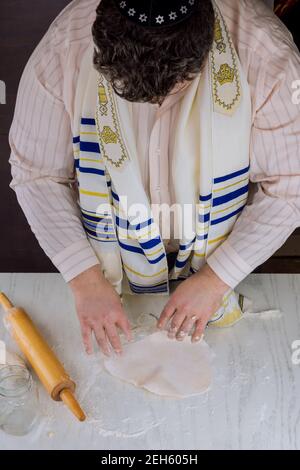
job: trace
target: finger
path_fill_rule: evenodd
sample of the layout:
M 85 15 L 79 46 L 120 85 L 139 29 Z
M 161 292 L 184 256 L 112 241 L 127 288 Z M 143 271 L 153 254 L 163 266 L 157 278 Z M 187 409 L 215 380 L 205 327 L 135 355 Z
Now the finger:
M 106 356 L 110 356 L 110 351 L 108 342 L 106 334 L 103 327 L 101 326 L 94 327 L 94 333 L 98 344 L 101 350 Z
M 185 337 L 189 334 L 193 327 L 197 319 L 197 317 L 198 316 L 194 315 L 186 318 L 181 327 L 177 335 L 177 338 L 180 342 L 180 340 L 184 340 Z
M 133 337 L 132 336 L 131 326 L 129 321 L 126 315 L 124 314 L 117 322 L 117 324 L 125 334 L 128 341 L 132 341 Z
M 122 347 L 120 339 L 119 334 L 115 325 L 113 324 L 107 324 L 104 326 L 106 333 L 107 337 L 116 353 L 120 354 L 122 351 Z
M 161 329 L 165 328 L 166 325 L 175 312 L 176 308 L 171 302 L 168 302 L 164 308 L 161 314 L 157 324 L 157 327 Z
M 175 338 L 175 337 L 182 325 L 186 318 L 186 314 L 183 312 L 175 312 L 171 320 L 168 332 L 168 336 L 171 338 Z
M 89 355 L 93 353 L 92 338 L 92 334 L 91 327 L 83 323 L 81 323 L 81 330 L 83 342 L 86 352 Z
M 204 334 L 205 326 L 206 328 L 206 323 L 202 321 L 201 317 L 200 319 L 197 320 L 194 332 L 192 336 L 192 342 L 199 342 L 202 338 Z

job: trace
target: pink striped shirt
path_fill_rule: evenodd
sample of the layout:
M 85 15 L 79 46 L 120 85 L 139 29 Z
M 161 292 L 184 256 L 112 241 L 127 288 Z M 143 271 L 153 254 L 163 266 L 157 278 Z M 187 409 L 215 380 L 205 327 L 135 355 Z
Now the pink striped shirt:
M 294 82 L 300 79 L 300 64 L 299 53 L 287 29 L 260 0 L 222 0 L 219 4 L 226 21 L 251 89 L 253 113 L 253 121 L 250 155 L 250 179 L 255 185 L 256 191 L 241 214 L 227 240 L 210 255 L 207 262 L 222 280 L 233 288 L 254 269 L 270 257 L 285 241 L 300 223 L 300 105 L 292 100 Z M 91 40 L 91 28 L 99 0 L 74 0 L 55 20 L 29 60 L 21 79 L 14 118 L 10 133 L 12 180 L 10 185 L 14 190 L 31 227 L 43 249 L 67 281 L 99 262 L 87 238 L 83 227 L 74 189 L 75 175 L 72 148 L 72 125 L 76 84 L 82 57 Z M 165 187 L 168 176 L 166 145 L 173 140 L 172 123 L 176 117 L 177 105 L 183 91 L 167 98 L 165 105 L 171 106 L 170 121 L 164 122 L 163 111 L 157 116 L 157 106 L 146 103 L 133 103 L 132 108 L 133 123 L 138 140 L 141 174 L 152 203 L 158 197 L 160 188 Z M 169 190 L 172 195 L 172 181 L 169 181 Z M 157 171 L 159 164 L 163 171 Z

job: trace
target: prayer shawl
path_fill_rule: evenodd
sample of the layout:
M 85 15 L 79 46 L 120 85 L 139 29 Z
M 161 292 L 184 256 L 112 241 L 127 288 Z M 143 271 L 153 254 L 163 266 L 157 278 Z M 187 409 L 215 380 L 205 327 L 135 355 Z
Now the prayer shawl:
M 154 220 L 149 199 L 142 184 L 135 141 L 130 120 L 128 102 L 117 95 L 108 81 L 94 69 L 92 60 L 94 47 L 92 43 L 81 65 L 75 100 L 75 116 L 73 126 L 73 143 L 82 221 L 88 237 L 100 261 L 105 275 L 120 294 L 127 288 L 131 293 L 168 294 L 171 280 L 184 279 L 200 269 L 206 259 L 229 235 L 247 200 L 249 176 L 249 148 L 251 124 L 251 102 L 249 86 L 220 10 L 215 2 L 215 37 L 205 68 L 192 82 L 181 100 L 172 160 L 172 173 L 174 181 L 176 201 L 180 206 L 192 208 L 193 232 L 182 238 L 175 266 L 172 272 L 168 271 L 165 249 L 158 224 Z M 241 314 L 234 291 L 230 291 L 225 295 L 222 307 L 210 321 L 220 325 L 233 323 Z M 140 207 L 139 212 L 131 211 L 131 207 Z

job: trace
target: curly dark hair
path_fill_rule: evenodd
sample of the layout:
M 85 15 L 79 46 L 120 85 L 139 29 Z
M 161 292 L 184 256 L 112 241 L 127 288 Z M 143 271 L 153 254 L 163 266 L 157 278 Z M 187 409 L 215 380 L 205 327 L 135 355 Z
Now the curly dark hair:
M 161 104 L 164 99 L 176 85 L 186 80 L 191 80 L 201 71 L 213 42 L 214 32 L 214 12 L 211 0 L 199 0 L 195 13 L 186 20 L 174 26 L 168 26 L 157 28 L 146 28 L 130 21 L 120 13 L 112 0 L 102 0 L 97 9 L 97 15 L 92 30 L 95 47 L 94 58 L 94 66 L 111 84 L 115 92 L 121 97 L 132 102 L 148 102 Z

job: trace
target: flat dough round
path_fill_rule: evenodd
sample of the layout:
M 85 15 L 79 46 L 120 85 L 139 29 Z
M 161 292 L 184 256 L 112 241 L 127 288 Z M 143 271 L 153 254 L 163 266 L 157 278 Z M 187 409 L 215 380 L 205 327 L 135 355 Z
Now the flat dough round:
M 107 371 L 114 376 L 122 380 L 161 396 L 165 396 L 177 398 L 183 398 L 200 394 L 208 390 L 211 384 L 212 378 L 212 360 L 214 355 L 205 341 L 203 340 L 198 343 L 191 343 L 191 338 L 187 337 L 181 342 L 169 339 L 166 332 L 156 332 L 139 341 L 125 345 L 123 355 L 111 357 L 104 360 L 104 366 Z

